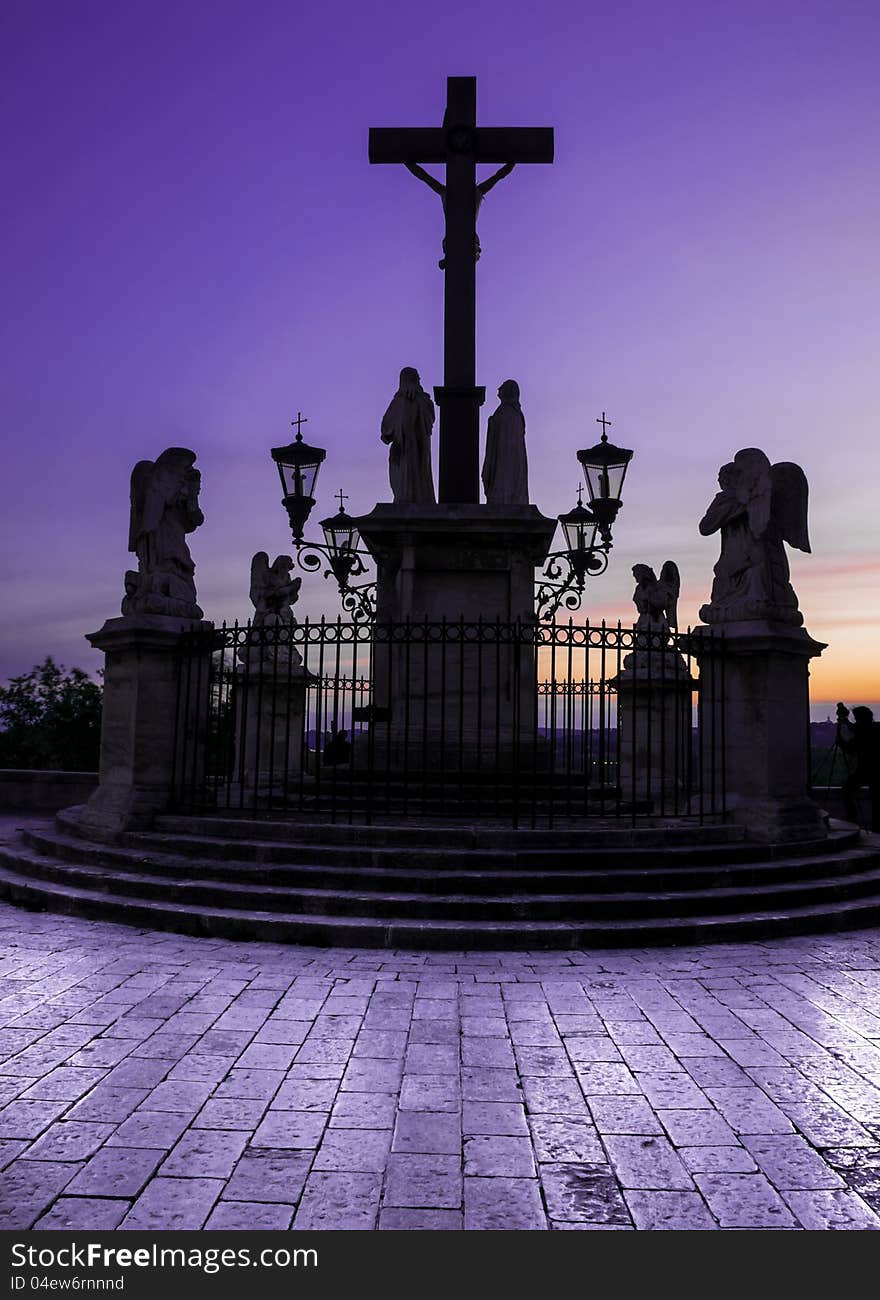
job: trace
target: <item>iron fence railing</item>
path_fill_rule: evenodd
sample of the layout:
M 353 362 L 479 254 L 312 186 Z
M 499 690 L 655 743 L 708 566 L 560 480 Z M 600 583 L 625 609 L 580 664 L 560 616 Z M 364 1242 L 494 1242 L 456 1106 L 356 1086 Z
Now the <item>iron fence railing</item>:
M 269 625 L 236 624 L 197 630 L 180 638 L 173 805 L 180 811 L 218 810 L 255 815 L 310 815 L 363 822 L 396 817 L 487 819 L 534 826 L 588 816 L 640 819 L 719 816 L 725 812 L 724 638 L 709 632 L 587 624 L 424 622 L 373 624 L 323 621 Z

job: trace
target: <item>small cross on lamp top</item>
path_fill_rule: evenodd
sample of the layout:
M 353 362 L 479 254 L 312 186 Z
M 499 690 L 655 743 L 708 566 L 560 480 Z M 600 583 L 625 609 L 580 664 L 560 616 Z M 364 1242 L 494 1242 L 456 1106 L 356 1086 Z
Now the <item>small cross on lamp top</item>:
M 299 410 L 295 419 L 291 421 L 291 426 L 296 429 L 296 441 L 302 441 L 301 425 L 308 422 L 307 418 L 302 416 L 301 412 Z
M 349 499 L 349 494 L 345 494 L 341 489 L 335 494 L 335 499 L 339 500 L 340 508 L 340 513 L 345 513 L 344 500 Z
M 603 442 L 607 441 L 607 427 L 611 427 L 611 421 L 607 420 L 605 412 L 603 411 L 601 417 L 597 417 L 596 422 L 601 424 L 603 429 L 602 438 Z

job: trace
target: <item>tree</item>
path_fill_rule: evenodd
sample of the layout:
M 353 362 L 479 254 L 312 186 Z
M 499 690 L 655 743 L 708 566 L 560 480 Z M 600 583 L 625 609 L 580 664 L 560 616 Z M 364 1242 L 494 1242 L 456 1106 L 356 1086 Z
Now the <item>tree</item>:
M 47 769 L 77 771 L 96 771 L 98 766 L 102 701 L 102 687 L 79 668 L 66 669 L 48 657 L 29 672 L 11 679 L 6 687 L 0 687 L 0 768 Z

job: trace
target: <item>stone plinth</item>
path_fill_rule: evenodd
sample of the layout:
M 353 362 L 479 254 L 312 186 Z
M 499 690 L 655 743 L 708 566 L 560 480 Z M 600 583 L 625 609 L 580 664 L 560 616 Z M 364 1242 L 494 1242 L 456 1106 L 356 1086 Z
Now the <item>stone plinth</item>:
M 311 676 L 299 665 L 290 668 L 282 667 L 240 673 L 236 695 L 236 765 L 233 779 L 238 789 L 250 797 L 264 788 L 267 793 L 274 789 L 281 790 L 300 774 L 302 768 L 303 742 L 307 684 Z
M 535 654 L 528 630 L 534 626 L 534 569 L 544 561 L 552 543 L 557 521 L 542 516 L 535 506 L 444 505 L 440 506 L 379 505 L 356 524 L 377 566 L 376 643 L 374 654 L 375 704 L 389 710 L 389 722 L 376 728 L 375 741 L 391 763 L 416 766 L 507 764 L 533 743 L 536 713 Z M 483 636 L 467 629 L 458 643 L 456 625 L 473 625 L 483 621 Z M 424 624 L 435 626 L 448 623 L 430 638 Z M 383 629 L 398 628 L 397 637 L 391 631 L 383 641 Z M 409 621 L 410 633 L 398 630 Z
M 371 513 L 356 520 L 362 539 L 377 565 L 377 622 L 430 621 L 509 621 L 534 619 L 534 570 L 549 552 L 558 521 L 542 516 L 536 506 L 440 505 L 402 505 L 378 504 Z
M 82 823 L 97 830 L 112 831 L 148 826 L 154 814 L 168 807 L 175 783 L 175 754 L 188 753 L 191 769 L 183 779 L 200 781 L 205 748 L 201 733 L 206 721 L 206 695 L 210 649 L 206 638 L 203 673 L 197 673 L 198 665 L 191 665 L 191 685 L 199 679 L 205 688 L 178 692 L 178 647 L 183 633 L 211 625 L 162 615 L 139 614 L 108 620 L 100 630 L 86 639 L 105 654 L 99 785 L 83 810 Z
M 827 648 L 799 627 L 755 620 L 715 625 L 701 647 L 700 628 L 695 629 L 693 642 L 703 678 L 714 673 L 713 708 L 704 710 L 701 740 L 704 764 L 713 761 L 726 786 L 726 806 L 735 821 L 744 825 L 751 839 L 772 842 L 820 837 L 827 833 L 825 814 L 810 797 L 809 704 L 809 660 Z
M 623 801 L 650 802 L 654 811 L 671 813 L 684 806 L 691 767 L 692 712 L 692 694 L 695 683 L 682 656 L 673 650 L 638 651 L 626 657 L 623 670 L 610 684 L 616 689 L 618 701 L 617 734 L 620 790 Z

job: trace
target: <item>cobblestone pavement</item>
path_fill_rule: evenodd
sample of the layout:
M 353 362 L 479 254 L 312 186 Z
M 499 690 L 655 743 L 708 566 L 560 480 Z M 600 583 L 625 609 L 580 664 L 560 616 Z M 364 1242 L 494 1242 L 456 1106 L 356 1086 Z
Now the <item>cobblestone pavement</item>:
M 464 954 L 321 950 L 183 937 L 24 911 L 1 904 L 0 932 L 0 1227 L 51 1229 L 328 1228 L 433 1229 L 875 1229 L 880 1227 L 880 931 L 690 949 L 518 954 Z

